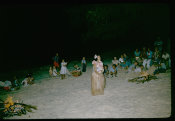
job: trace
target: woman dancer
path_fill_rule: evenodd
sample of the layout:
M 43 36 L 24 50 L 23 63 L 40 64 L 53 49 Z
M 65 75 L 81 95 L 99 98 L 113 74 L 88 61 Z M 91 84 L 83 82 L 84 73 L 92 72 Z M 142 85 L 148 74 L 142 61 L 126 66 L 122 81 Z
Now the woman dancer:
M 105 79 L 103 73 L 104 70 L 102 60 L 101 62 L 101 57 L 98 55 L 99 56 L 95 55 L 94 58 L 96 59 L 92 62 L 93 66 L 93 70 L 91 78 L 91 92 L 93 96 L 98 95 L 104 95 L 105 81 Z

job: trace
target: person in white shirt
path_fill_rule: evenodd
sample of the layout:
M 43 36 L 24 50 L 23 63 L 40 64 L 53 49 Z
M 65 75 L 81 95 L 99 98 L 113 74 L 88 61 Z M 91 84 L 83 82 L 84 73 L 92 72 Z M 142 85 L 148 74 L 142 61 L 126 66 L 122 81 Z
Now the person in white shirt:
M 59 76 L 58 75 L 58 74 L 55 66 L 53 66 L 53 72 L 52 70 L 53 77 Z
M 164 61 L 167 67 L 170 67 L 170 57 L 169 53 L 165 52 L 163 52 L 162 57 L 162 58 Z
M 24 87 L 28 86 L 28 78 L 26 77 L 21 83 Z
M 167 52 L 165 52 L 162 54 L 162 58 L 165 60 L 168 60 L 170 56 Z
M 117 67 L 119 63 L 119 60 L 116 58 L 118 57 L 114 57 L 113 61 L 112 59 L 112 64 L 115 64 Z

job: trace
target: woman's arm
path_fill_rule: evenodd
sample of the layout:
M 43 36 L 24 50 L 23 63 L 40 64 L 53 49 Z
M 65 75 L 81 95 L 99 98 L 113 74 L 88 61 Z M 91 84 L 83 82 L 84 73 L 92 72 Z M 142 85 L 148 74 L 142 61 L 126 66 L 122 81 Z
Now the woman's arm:
M 95 73 L 98 74 L 99 74 L 96 67 L 96 64 L 93 64 L 94 70 Z

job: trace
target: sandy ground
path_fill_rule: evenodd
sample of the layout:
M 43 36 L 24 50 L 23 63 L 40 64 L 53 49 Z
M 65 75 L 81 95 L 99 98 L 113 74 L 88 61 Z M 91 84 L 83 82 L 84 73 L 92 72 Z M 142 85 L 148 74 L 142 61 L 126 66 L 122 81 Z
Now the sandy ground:
M 91 79 L 92 67 L 90 63 L 87 68 L 87 72 L 83 73 L 83 75 L 79 77 L 68 77 L 64 80 L 57 78 L 48 78 L 48 73 L 45 73 L 45 77 L 33 85 L 27 87 L 23 87 L 15 93 L 11 94 L 14 96 L 14 100 L 18 99 L 19 101 L 23 101 L 23 103 L 29 104 L 37 106 L 38 110 L 33 110 L 33 112 L 29 112 L 25 115 L 11 117 L 7 119 L 59 119 L 70 118 L 68 119 L 79 118 L 160 118 L 164 117 L 165 118 L 171 116 L 171 72 L 161 74 L 157 75 L 158 79 L 147 82 L 142 84 L 138 84 L 130 82 L 127 80 L 138 76 L 134 73 L 127 73 L 121 70 L 118 71 L 118 77 L 107 78 L 105 92 L 104 90 L 105 95 L 93 96 L 91 94 Z

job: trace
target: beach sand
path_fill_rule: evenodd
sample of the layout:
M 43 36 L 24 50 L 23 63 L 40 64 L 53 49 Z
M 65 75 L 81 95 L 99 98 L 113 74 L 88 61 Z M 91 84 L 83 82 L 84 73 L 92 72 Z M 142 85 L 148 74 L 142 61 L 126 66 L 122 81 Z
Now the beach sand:
M 104 91 L 104 95 L 94 96 L 91 95 L 91 80 L 92 67 L 91 63 L 88 63 L 87 72 L 83 73 L 80 77 L 75 77 L 67 76 L 67 78 L 63 80 L 59 78 L 48 78 L 48 71 L 49 67 L 47 67 L 45 72 L 40 80 L 33 85 L 27 87 L 23 87 L 15 93 L 11 94 L 14 98 L 12 99 L 16 100 L 23 101 L 23 103 L 32 105 L 37 106 L 38 109 L 21 116 L 14 116 L 6 119 L 63 119 L 94 118 L 165 118 L 171 116 L 171 72 L 163 73 L 157 75 L 158 79 L 143 83 L 138 84 L 127 81 L 138 76 L 138 74 L 134 73 L 127 73 L 123 70 L 118 70 L 118 77 L 108 78 L 106 80 L 106 87 Z

